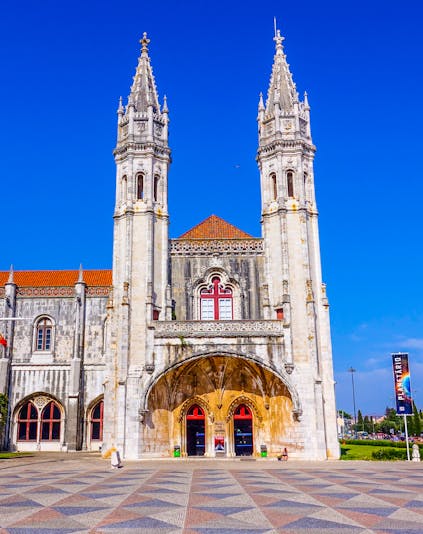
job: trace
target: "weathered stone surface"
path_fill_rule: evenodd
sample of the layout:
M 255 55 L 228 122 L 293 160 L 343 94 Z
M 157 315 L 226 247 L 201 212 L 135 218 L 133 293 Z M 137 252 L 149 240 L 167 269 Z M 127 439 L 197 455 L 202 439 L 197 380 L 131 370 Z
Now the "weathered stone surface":
M 171 160 L 168 142 L 168 111 L 166 101 L 160 107 L 148 51 L 148 37 L 141 39 L 142 49 L 127 106 L 118 105 L 118 141 L 114 152 L 117 170 L 114 220 L 113 287 L 85 283 L 82 268 L 77 281 L 55 287 L 16 285 L 12 270 L 0 292 L 6 317 L 28 318 L 7 324 L 5 332 L 9 344 L 0 362 L 0 387 L 10 395 L 11 413 L 6 435 L 11 447 L 50 449 L 116 447 L 125 458 L 172 455 L 174 446 L 180 446 L 183 455 L 192 453 L 193 431 L 204 437 L 204 455 L 215 456 L 217 436 L 226 442 L 222 455 L 240 454 L 235 433 L 248 425 L 249 453 L 257 456 L 265 445 L 269 455 L 276 455 L 287 445 L 291 457 L 319 460 L 338 457 L 328 298 L 322 281 L 313 169 L 314 147 L 311 137 L 308 98 L 299 99 L 282 46 L 282 38 L 277 34 L 273 69 L 266 104 L 261 97 L 258 112 L 259 140 L 257 159 L 260 172 L 262 238 L 254 238 L 214 216 L 177 239 L 168 240 L 168 173 Z M 59 422 L 41 420 L 53 400 L 60 413 Z M 26 420 L 32 413 L 26 403 L 35 401 L 36 424 Z M 201 415 L 197 432 L 190 409 Z M 33 424 L 37 425 L 37 435 L 28 439 Z M 200 234 L 206 228 L 213 228 L 212 236 Z M 216 235 L 225 226 L 226 235 Z

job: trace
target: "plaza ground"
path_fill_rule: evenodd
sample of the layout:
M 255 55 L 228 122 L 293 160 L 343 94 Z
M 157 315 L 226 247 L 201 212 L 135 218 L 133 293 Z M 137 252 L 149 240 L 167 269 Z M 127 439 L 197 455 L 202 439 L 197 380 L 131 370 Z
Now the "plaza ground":
M 97 455 L 80 453 L 58 454 L 36 454 L 32 456 L 0 461 L 0 534 L 107 533 L 168 533 L 205 534 L 336 533 L 423 533 L 423 465 L 410 462 L 280 462 L 268 459 L 254 461 L 231 460 L 183 459 L 125 462 L 121 469 L 111 470 L 109 461 L 103 460 Z

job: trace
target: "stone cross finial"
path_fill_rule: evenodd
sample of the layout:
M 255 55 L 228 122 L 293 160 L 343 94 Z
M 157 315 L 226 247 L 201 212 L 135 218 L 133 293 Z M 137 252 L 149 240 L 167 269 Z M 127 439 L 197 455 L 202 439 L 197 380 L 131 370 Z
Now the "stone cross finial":
M 280 35 L 280 31 L 279 28 L 276 32 L 276 34 L 273 40 L 275 41 L 276 45 L 276 53 L 281 53 L 283 52 L 283 48 L 282 43 L 283 42 L 285 38 L 284 37 Z
M 142 53 L 148 54 L 148 44 L 150 43 L 150 39 L 147 38 L 147 33 L 145 32 L 143 33 L 143 37 L 140 41 L 141 46 L 142 44 Z

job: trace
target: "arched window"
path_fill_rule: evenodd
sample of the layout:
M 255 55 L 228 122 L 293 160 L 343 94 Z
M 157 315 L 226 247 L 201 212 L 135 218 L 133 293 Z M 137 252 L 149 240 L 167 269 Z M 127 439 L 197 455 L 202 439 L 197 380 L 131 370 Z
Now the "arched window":
M 273 172 L 270 176 L 271 180 L 271 184 L 273 196 L 273 200 L 276 200 L 277 198 L 277 183 L 276 174 L 274 173 Z
M 91 440 L 97 440 L 101 441 L 103 438 L 103 422 L 104 400 L 100 400 L 93 408 L 91 414 Z
M 18 441 L 36 441 L 37 439 L 38 416 L 38 412 L 35 406 L 32 402 L 28 402 L 19 410 L 18 419 L 18 432 L 17 437 Z
M 200 306 L 201 312 L 200 314 L 201 320 L 233 320 L 233 294 L 232 289 L 224 286 L 221 282 L 220 277 L 214 276 L 211 281 L 211 283 L 200 291 Z
M 144 197 L 144 176 L 143 174 L 139 174 L 138 173 L 136 182 L 137 190 L 137 198 L 138 200 L 142 200 Z
M 288 171 L 286 174 L 287 180 L 287 187 L 288 197 L 294 197 L 294 174 L 292 171 Z
M 126 175 L 122 177 L 121 184 L 121 202 L 126 202 L 127 198 L 127 177 Z
M 55 402 L 51 401 L 44 408 L 42 412 L 41 419 L 41 433 L 40 440 L 56 441 L 60 439 L 61 415 L 60 409 Z
M 53 325 L 51 319 L 44 317 L 37 322 L 36 327 L 36 338 L 35 349 L 38 351 L 51 351 L 52 347 L 52 341 Z
M 154 177 L 154 190 L 153 195 L 154 201 L 157 201 L 158 199 L 158 192 L 160 176 L 156 175 Z

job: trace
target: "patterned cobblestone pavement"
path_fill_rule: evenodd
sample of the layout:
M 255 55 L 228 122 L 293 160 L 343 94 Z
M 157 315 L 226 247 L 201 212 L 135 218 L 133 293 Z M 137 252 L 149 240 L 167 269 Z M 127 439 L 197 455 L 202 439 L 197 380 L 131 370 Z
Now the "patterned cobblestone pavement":
M 82 455 L 59 455 L 0 461 L 0 534 L 117 533 L 215 534 L 219 533 L 244 534 L 358 533 L 423 534 L 423 472 L 421 464 L 401 462 L 390 463 L 342 462 L 309 463 L 297 462 L 210 460 L 189 460 L 126 462 L 122 469 L 111 470 L 109 463 L 96 457 L 87 458 Z

